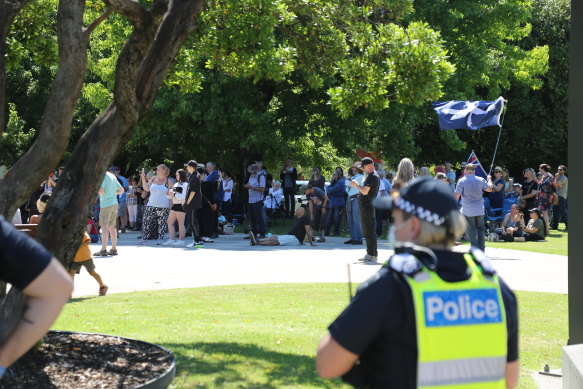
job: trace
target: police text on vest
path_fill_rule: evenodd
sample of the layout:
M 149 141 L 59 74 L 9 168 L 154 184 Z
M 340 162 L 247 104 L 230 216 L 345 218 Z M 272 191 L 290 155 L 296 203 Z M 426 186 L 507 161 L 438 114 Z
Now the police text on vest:
M 501 307 L 496 289 L 473 289 L 469 290 L 435 291 L 423 293 L 423 298 L 425 314 L 425 323 L 427 327 L 496 323 L 502 321 L 501 311 Z

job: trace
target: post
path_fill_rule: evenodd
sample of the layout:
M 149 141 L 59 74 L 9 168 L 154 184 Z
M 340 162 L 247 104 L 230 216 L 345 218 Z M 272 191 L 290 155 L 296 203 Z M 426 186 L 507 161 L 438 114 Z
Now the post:
M 568 272 L 569 329 L 569 344 L 583 344 L 583 282 L 583 263 L 582 246 L 579 238 L 583 232 L 583 223 L 581 202 L 577 200 L 583 192 L 583 175 L 577 167 L 579 163 L 578 155 L 583 139 L 581 131 L 583 127 L 583 77 L 583 51 L 579 43 L 583 41 L 583 2 L 573 0 L 571 4 L 572 14 L 571 20 L 570 51 L 568 135 L 569 142 L 568 146 L 569 164 L 573 169 L 569 171 L 569 232 L 571 237 L 569 241 Z

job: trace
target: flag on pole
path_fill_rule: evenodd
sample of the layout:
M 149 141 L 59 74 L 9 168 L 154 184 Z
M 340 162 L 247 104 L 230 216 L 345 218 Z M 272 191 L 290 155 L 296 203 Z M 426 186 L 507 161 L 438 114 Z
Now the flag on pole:
M 438 102 L 432 102 L 433 106 L 439 118 L 439 126 L 441 130 L 458 129 L 478 130 L 480 128 L 497 125 L 501 126 L 500 118 L 504 108 L 505 100 L 500 96 L 496 101 L 460 101 Z
M 467 163 L 469 164 L 473 164 L 475 167 L 475 175 L 482 177 L 482 178 L 487 179 L 487 174 L 483 168 L 481 164 L 474 151 L 472 151 L 468 159 Z

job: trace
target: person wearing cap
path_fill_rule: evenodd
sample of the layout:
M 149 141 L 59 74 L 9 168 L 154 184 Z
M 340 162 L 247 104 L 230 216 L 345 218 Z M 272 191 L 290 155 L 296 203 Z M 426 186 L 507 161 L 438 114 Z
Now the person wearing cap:
M 248 197 L 249 210 L 251 217 L 251 225 L 252 223 L 251 233 L 260 238 L 264 238 L 267 231 L 266 221 L 263 217 L 263 196 L 266 185 L 266 178 L 265 174 L 259 174 L 260 167 L 256 164 L 251 164 L 247 170 L 251 174 L 248 181 L 243 188 L 248 189 L 249 199 Z
M 456 176 L 455 172 L 451 169 L 452 164 L 449 162 L 445 162 L 445 170 L 444 172 L 446 176 L 448 184 L 449 184 L 452 191 L 452 192 L 455 191 L 456 180 Z
M 485 250 L 485 242 L 484 237 L 485 231 L 484 222 L 484 215 L 485 211 L 483 197 L 483 192 L 490 192 L 493 186 L 491 176 L 488 175 L 487 180 L 475 175 L 475 166 L 472 164 L 467 164 L 465 170 L 465 175 L 459 180 L 455 192 L 456 199 L 461 199 L 461 213 L 466 217 L 467 229 L 466 233 L 472 246 L 476 247 L 483 251 Z
M 495 272 L 490 261 L 483 252 L 472 247 L 467 253 L 453 252 L 454 240 L 465 230 L 465 219 L 458 209 L 458 204 L 449 187 L 433 179 L 417 179 L 401 190 L 399 196 L 379 199 L 376 206 L 392 209 L 394 220 L 390 234 L 392 241 L 397 241 L 395 253 L 372 278 L 361 284 L 348 306 L 328 327 L 329 332 L 319 343 L 315 365 L 320 376 L 326 378 L 339 377 L 356 387 L 413 389 L 421 387 L 442 388 L 515 388 L 518 380 L 518 324 L 516 298 L 511 290 Z
M 380 179 L 375 170 L 374 162 L 370 157 L 366 157 L 361 160 L 360 165 L 361 169 L 366 175 L 364 181 L 361 186 L 356 180 L 351 180 L 350 185 L 359 191 L 358 200 L 360 211 L 360 220 L 362 232 L 365 239 L 367 248 L 364 257 L 358 260 L 367 262 L 370 261 L 377 261 L 378 252 L 377 251 L 377 240 L 375 224 L 375 209 L 373 204 L 378 192 L 380 184 Z
M 505 187 L 506 183 L 503 177 L 503 170 L 500 166 L 496 166 L 492 171 L 493 179 L 493 186 L 491 192 L 488 193 L 488 197 L 490 201 L 491 208 L 495 208 L 499 209 L 503 208 L 504 194 Z
M 514 183 L 512 186 L 512 191 L 509 191 L 511 192 L 505 194 L 505 198 L 509 198 L 516 199 L 517 202 L 520 197 L 521 197 L 522 193 L 522 185 L 519 183 Z
M 514 242 L 537 241 L 544 241 L 546 236 L 548 235 L 548 226 L 546 222 L 543 217 L 541 210 L 537 208 L 529 209 L 530 218 L 526 227 L 523 219 L 521 226 L 525 234 L 523 236 L 514 238 Z

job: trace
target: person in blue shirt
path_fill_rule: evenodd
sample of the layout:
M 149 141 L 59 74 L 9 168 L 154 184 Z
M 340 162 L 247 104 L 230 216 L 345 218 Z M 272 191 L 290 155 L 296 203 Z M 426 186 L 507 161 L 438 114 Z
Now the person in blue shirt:
M 347 219 L 350 237 L 350 239 L 344 242 L 345 244 L 362 245 L 362 231 L 360 221 L 360 209 L 358 201 L 358 196 L 359 192 L 357 188 L 348 185 L 346 186 L 347 196 L 346 207 Z M 357 166 L 352 166 L 348 172 L 348 177 L 350 181 L 355 180 L 361 185 L 362 185 L 364 178 L 361 170 Z
M 330 210 L 327 215 L 325 233 L 325 235 L 329 235 L 332 222 L 334 222 L 334 235 L 338 237 L 340 230 L 340 224 L 342 217 L 342 212 L 344 211 L 346 200 L 346 180 L 343 176 L 342 168 L 337 167 L 332 177 L 330 185 L 327 189 L 327 194 L 330 201 Z
M 459 181 L 456 188 L 455 195 L 458 200 L 461 198 L 461 213 L 465 216 L 467 224 L 466 233 L 472 246 L 476 247 L 483 251 L 485 250 L 485 242 L 484 235 L 485 231 L 484 222 L 484 215 L 485 211 L 484 207 L 483 192 L 490 192 L 493 187 L 492 179 L 489 175 L 487 180 L 475 175 L 475 166 L 472 164 L 467 164 L 465 171 L 465 175 Z

